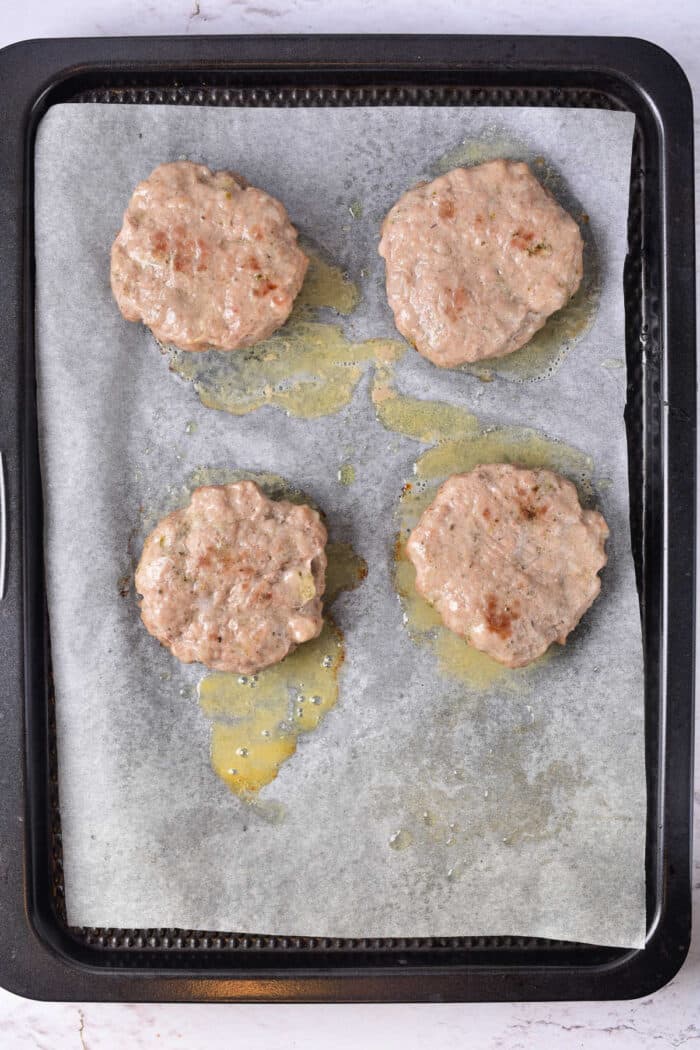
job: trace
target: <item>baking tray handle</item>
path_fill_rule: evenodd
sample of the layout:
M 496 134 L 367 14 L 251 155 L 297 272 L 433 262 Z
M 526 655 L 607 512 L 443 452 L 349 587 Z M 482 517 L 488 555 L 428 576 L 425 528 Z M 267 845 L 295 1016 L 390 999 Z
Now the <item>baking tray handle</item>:
M 7 571 L 7 510 L 5 476 L 5 462 L 3 453 L 0 451 L 0 601 L 4 600 L 5 594 Z

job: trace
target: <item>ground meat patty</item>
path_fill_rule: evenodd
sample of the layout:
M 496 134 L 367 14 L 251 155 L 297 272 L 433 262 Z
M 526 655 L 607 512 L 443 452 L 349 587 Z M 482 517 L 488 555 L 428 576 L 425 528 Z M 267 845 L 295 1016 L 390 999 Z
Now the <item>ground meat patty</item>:
M 481 465 L 469 473 L 453 475 L 444 483 L 409 538 L 407 552 L 416 569 L 416 585 L 419 592 L 436 607 L 448 628 L 510 668 L 526 665 L 545 652 L 554 640 L 562 644 L 600 592 L 599 571 L 606 564 L 605 543 L 610 531 L 600 513 L 581 508 L 574 484 L 549 471 L 524 469 L 505 464 Z
M 269 500 L 254 482 L 244 481 L 221 486 L 207 486 L 194 490 L 189 505 L 166 516 L 148 536 L 135 577 L 136 590 L 142 595 L 141 616 L 148 630 L 182 662 L 198 661 L 213 669 L 249 674 L 282 660 L 297 645 L 319 635 L 322 627 L 322 596 L 325 586 L 327 532 L 317 512 L 308 506 Z
M 111 285 L 117 303 L 126 320 L 143 321 L 160 341 L 194 352 L 213 348 L 233 350 L 264 340 L 285 322 L 301 287 L 309 260 L 297 245 L 297 234 L 281 202 L 226 171 L 213 173 L 206 167 L 185 161 L 160 165 L 133 193 L 111 255 Z
M 577 225 L 535 178 L 526 164 L 498 160 L 467 169 L 457 168 L 429 183 L 421 184 L 405 193 L 389 212 L 383 223 L 379 251 L 386 263 L 387 296 L 399 330 L 420 353 L 442 368 L 509 354 L 527 343 L 551 314 L 564 306 L 579 287 L 582 276 L 583 242 Z

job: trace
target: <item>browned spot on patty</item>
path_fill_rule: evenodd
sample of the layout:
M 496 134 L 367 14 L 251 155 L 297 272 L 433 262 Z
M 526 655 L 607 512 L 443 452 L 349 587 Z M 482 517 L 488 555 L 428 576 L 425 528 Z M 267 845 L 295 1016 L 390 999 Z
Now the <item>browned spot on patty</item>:
M 277 289 L 278 285 L 266 278 L 263 278 L 260 282 L 258 287 L 254 289 L 253 294 L 256 298 L 262 297 Z
M 438 208 L 438 214 L 441 219 L 450 219 L 454 217 L 455 213 L 455 209 L 454 202 L 450 199 L 443 198 L 440 201 Z
M 547 502 L 538 502 L 536 497 L 539 490 L 539 485 L 530 486 L 518 484 L 516 488 L 517 503 L 521 516 L 528 521 L 533 521 L 546 515 L 549 505 Z
M 511 243 L 513 246 L 522 250 L 528 250 L 532 241 L 534 240 L 534 232 L 517 230 L 511 239 Z
M 513 620 L 519 619 L 519 609 L 516 603 L 512 608 L 499 608 L 497 599 L 495 595 L 491 594 L 486 597 L 486 608 L 485 615 L 486 623 L 489 629 L 504 639 L 510 638 L 512 631 Z
M 527 520 L 531 521 L 546 515 L 548 508 L 548 504 L 544 503 L 539 504 L 533 501 L 524 501 L 520 503 L 520 511 L 522 516 Z

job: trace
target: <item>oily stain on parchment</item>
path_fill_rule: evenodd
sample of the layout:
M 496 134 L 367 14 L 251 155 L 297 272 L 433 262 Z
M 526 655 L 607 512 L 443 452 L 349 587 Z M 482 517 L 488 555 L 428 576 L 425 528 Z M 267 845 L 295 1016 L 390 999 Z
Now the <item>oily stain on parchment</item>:
M 528 668 L 510 669 L 470 646 L 464 640 L 445 627 L 438 613 L 415 589 L 415 570 L 406 553 L 406 541 L 424 511 L 433 500 L 440 484 L 451 474 L 467 472 L 484 463 L 506 462 L 529 468 L 543 467 L 564 475 L 575 483 L 583 504 L 590 505 L 593 497 L 592 480 L 593 461 L 582 452 L 530 429 L 516 427 L 481 430 L 475 416 L 456 406 L 407 397 L 398 393 L 391 383 L 391 371 L 380 368 L 373 383 L 372 396 L 378 420 L 387 428 L 425 443 L 436 442 L 415 461 L 412 478 L 403 485 L 396 510 L 397 531 L 393 551 L 393 580 L 402 605 L 405 625 L 412 640 L 434 649 L 442 673 L 463 682 L 471 690 L 487 690 L 495 684 L 514 691 L 527 687 L 533 670 L 548 659 L 547 653 Z
M 341 485 L 348 487 L 354 484 L 356 480 L 356 471 L 354 465 L 347 462 L 342 464 L 337 473 L 337 479 Z
M 573 826 L 582 793 L 590 784 L 580 760 L 554 759 L 540 763 L 533 759 L 541 730 L 530 706 L 525 705 L 511 712 L 511 724 L 503 726 L 503 711 L 491 712 L 486 701 L 481 697 L 481 712 L 470 711 L 470 715 L 485 727 L 490 722 L 489 748 L 477 766 L 458 766 L 447 775 L 442 786 L 431 785 L 429 776 L 417 776 L 415 786 L 383 792 L 377 803 L 385 809 L 388 801 L 396 813 L 395 829 L 390 835 L 387 846 L 394 850 L 411 850 L 438 860 L 446 883 L 454 882 L 482 861 L 486 850 L 505 849 L 556 839 Z
M 438 159 L 431 170 L 431 178 L 457 167 L 468 167 L 501 158 L 526 162 L 535 176 L 577 222 L 584 242 L 584 270 L 580 287 L 566 306 L 554 313 L 526 345 L 512 354 L 472 364 L 463 365 L 459 369 L 487 380 L 497 376 L 520 382 L 541 380 L 555 373 L 571 349 L 592 326 L 598 310 L 602 285 L 600 256 L 588 217 L 578 200 L 574 198 L 560 173 L 523 141 L 495 128 L 474 139 L 465 139 Z
M 171 370 L 192 383 L 204 406 L 241 416 L 267 405 L 277 406 L 293 416 L 310 419 L 333 414 L 349 404 L 367 365 L 376 360 L 387 362 L 396 360 L 407 347 L 397 340 L 373 339 L 355 343 L 347 339 L 340 324 L 317 320 L 318 311 L 331 310 L 344 317 L 352 313 L 359 301 L 358 287 L 337 267 L 332 265 L 315 250 L 305 246 L 310 262 L 304 284 L 288 321 L 276 334 L 251 348 L 228 352 L 214 350 L 196 353 L 169 348 Z
M 377 808 L 383 814 L 391 813 L 394 821 L 387 844 L 392 849 L 409 850 L 431 858 L 431 879 L 436 867 L 447 887 L 483 862 L 485 855 L 515 847 L 526 848 L 528 844 L 560 839 L 561 835 L 572 828 L 592 782 L 580 757 L 551 757 L 551 745 L 543 745 L 543 729 L 536 700 L 514 693 L 505 706 L 502 688 L 492 693 L 466 692 L 456 704 L 452 696 L 437 697 L 432 714 L 434 730 L 456 741 L 464 724 L 471 726 L 480 758 L 474 762 L 468 739 L 456 746 L 437 783 L 432 770 L 417 757 L 415 778 L 410 784 L 382 786 L 377 792 Z

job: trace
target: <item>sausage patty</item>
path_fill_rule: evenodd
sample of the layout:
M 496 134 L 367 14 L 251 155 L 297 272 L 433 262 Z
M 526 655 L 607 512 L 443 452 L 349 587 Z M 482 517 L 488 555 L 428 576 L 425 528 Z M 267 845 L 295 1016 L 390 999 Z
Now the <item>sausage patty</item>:
M 563 643 L 600 592 L 599 572 L 606 563 L 605 542 L 610 532 L 600 512 L 582 509 L 573 483 L 545 469 L 529 470 L 505 464 L 481 465 L 469 473 L 454 475 L 444 482 L 407 542 L 407 553 L 416 569 L 416 588 L 437 609 L 448 628 L 510 668 L 524 666 L 543 654 L 554 640 Z
M 386 263 L 386 292 L 398 329 L 419 352 L 441 368 L 509 354 L 527 343 L 551 314 L 565 305 L 578 288 L 582 277 L 583 242 L 577 224 L 530 172 L 526 164 L 498 160 L 467 169 L 459 168 L 408 191 L 394 205 L 383 222 L 379 251 Z
M 297 245 L 297 232 L 279 201 L 227 171 L 212 173 L 207 167 L 187 161 L 162 164 L 134 190 L 111 254 L 111 286 L 118 305 L 126 320 L 143 321 L 160 341 L 194 352 L 209 349 L 236 350 L 267 338 L 286 321 L 303 281 L 309 260 Z
M 193 492 L 189 505 L 166 516 L 147 537 L 135 576 L 135 587 L 141 596 L 141 617 L 147 629 L 183 663 L 198 661 L 213 669 L 249 674 L 282 660 L 296 645 L 318 636 L 322 628 L 322 601 L 325 585 L 327 532 L 317 512 L 308 506 L 270 500 L 253 481 L 243 481 L 220 486 L 200 487 Z

